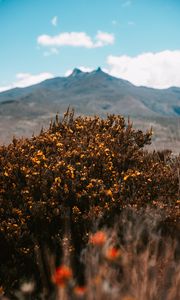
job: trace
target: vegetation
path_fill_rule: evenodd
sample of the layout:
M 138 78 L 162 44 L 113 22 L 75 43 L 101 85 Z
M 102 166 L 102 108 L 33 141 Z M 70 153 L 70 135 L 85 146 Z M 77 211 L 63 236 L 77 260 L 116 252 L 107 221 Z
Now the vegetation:
M 80 260 L 82 250 L 87 247 L 94 224 L 98 221 L 98 230 L 104 226 L 112 228 L 116 219 L 126 207 L 130 207 L 137 211 L 148 206 L 156 207 L 164 212 L 165 231 L 177 232 L 179 212 L 178 208 L 180 196 L 180 156 L 172 158 L 169 151 L 158 153 L 149 153 L 143 150 L 144 145 L 150 144 L 152 134 L 151 130 L 145 133 L 139 130 L 135 130 L 130 122 L 126 123 L 122 116 L 108 115 L 106 119 L 101 119 L 97 116 L 93 117 L 74 117 L 74 112 L 68 110 L 61 121 L 57 117 L 47 131 L 41 131 L 40 135 L 29 139 L 14 139 L 9 146 L 0 146 L 0 251 L 0 284 L 8 295 L 12 295 L 13 291 L 19 287 L 21 280 L 28 280 L 32 279 L 36 281 L 39 292 L 46 288 L 48 294 L 54 290 L 49 261 L 45 258 L 55 256 L 55 266 L 60 266 L 64 258 L 64 236 L 68 241 L 66 247 L 72 270 L 66 270 L 66 274 L 73 275 L 81 287 L 86 281 L 86 264 Z

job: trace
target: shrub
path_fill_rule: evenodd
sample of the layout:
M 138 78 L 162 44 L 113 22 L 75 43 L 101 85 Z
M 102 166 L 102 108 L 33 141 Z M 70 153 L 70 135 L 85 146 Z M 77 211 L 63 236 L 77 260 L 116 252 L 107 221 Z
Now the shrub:
M 126 124 L 123 116 L 108 115 L 106 119 L 101 119 L 97 116 L 91 117 L 74 117 L 74 112 L 68 110 L 61 121 L 56 117 L 55 122 L 51 123 L 49 129 L 30 139 L 14 139 L 10 145 L 0 147 L 0 243 L 1 250 L 0 257 L 0 284 L 6 289 L 14 289 L 19 283 L 19 279 L 23 276 L 31 277 L 35 275 L 40 288 L 43 284 L 39 276 L 39 267 L 37 261 L 37 249 L 39 249 L 41 260 L 48 279 L 49 273 L 48 267 L 44 259 L 46 248 L 58 254 L 56 263 L 60 265 L 62 253 L 62 241 L 64 233 L 68 233 L 70 241 L 69 250 L 71 254 L 73 268 L 76 276 L 79 276 L 79 282 L 83 281 L 83 266 L 79 261 L 80 253 L 88 241 L 88 234 L 95 220 L 101 218 L 100 225 L 112 225 L 116 215 L 120 214 L 123 208 L 127 206 L 142 207 L 148 205 L 168 207 L 168 213 L 176 208 L 179 192 L 178 159 L 174 161 L 165 161 L 160 159 L 158 155 L 143 151 L 143 146 L 151 142 L 151 131 L 144 133 L 133 128 L 131 123 Z M 77 262 L 79 264 L 77 273 Z

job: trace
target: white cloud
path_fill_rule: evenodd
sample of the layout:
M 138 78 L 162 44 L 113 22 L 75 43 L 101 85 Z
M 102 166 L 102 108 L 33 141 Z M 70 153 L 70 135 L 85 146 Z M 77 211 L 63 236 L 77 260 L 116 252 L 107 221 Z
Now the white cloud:
M 54 77 L 55 76 L 51 73 L 46 72 L 42 73 L 41 73 L 34 75 L 27 73 L 20 73 L 16 74 L 16 81 L 9 85 L 3 86 L 0 87 L 0 92 L 11 89 L 17 87 L 26 87 L 40 82 L 46 79 L 49 79 Z
M 96 36 L 95 37 L 95 41 L 89 36 L 84 32 L 67 32 L 61 33 L 58 35 L 53 36 L 47 35 L 45 34 L 38 37 L 37 40 L 38 44 L 42 46 L 51 47 L 56 47 L 69 46 L 78 47 L 93 48 L 102 47 L 114 43 L 114 35 L 109 33 L 98 31 Z
M 43 46 L 57 46 L 55 47 L 62 46 L 71 46 L 78 47 L 82 46 L 88 48 L 92 48 L 93 44 L 93 43 L 90 37 L 85 34 L 87 33 L 81 32 L 69 32 L 71 33 L 66 32 L 55 36 L 43 35 L 39 36 L 37 41 L 38 41 L 39 44 Z
M 64 75 L 66 77 L 72 74 L 73 70 L 71 69 L 70 69 L 66 71 Z
M 56 16 L 54 16 L 51 21 L 52 25 L 56 27 L 58 24 L 58 17 Z
M 10 89 L 13 88 L 11 85 L 6 85 L 4 86 L 0 86 L 0 92 L 2 92 Z
M 89 72 L 93 71 L 93 69 L 85 66 L 76 67 L 79 69 L 83 72 Z M 72 74 L 73 71 L 74 70 L 70 69 L 65 72 L 65 76 L 68 76 Z
M 107 57 L 107 62 L 109 66 L 109 73 L 114 76 L 122 78 L 128 80 L 136 85 L 140 85 L 157 88 L 167 88 L 171 86 L 180 86 L 180 77 L 179 73 L 180 67 L 180 50 L 172 51 L 167 50 L 155 53 L 147 52 L 134 57 L 126 56 L 128 55 L 116 56 L 111 55 Z
M 98 31 L 97 35 L 96 36 L 97 43 L 95 43 L 95 47 L 101 47 L 107 45 L 113 44 L 114 42 L 114 36 L 115 35 L 104 32 Z

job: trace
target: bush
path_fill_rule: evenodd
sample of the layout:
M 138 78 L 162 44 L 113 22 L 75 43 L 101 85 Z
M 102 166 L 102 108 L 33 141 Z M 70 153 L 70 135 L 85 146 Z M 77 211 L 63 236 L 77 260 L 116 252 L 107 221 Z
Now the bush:
M 35 273 L 40 287 L 43 283 L 39 276 L 39 268 L 36 255 L 36 249 L 40 249 L 42 261 L 48 278 L 49 274 L 48 267 L 43 259 L 46 247 L 58 255 L 56 264 L 61 263 L 62 245 L 62 240 L 65 232 L 70 235 L 70 250 L 75 275 L 79 277 L 79 281 L 83 281 L 83 264 L 77 273 L 77 267 L 80 253 L 88 241 L 88 235 L 93 223 L 97 218 L 101 218 L 100 226 L 113 224 L 115 216 L 120 214 L 123 208 L 130 205 L 137 209 L 148 205 L 164 207 L 168 207 L 168 214 L 176 208 L 179 195 L 179 178 L 178 171 L 180 158 L 165 161 L 156 153 L 150 153 L 143 151 L 143 146 L 151 142 L 151 131 L 144 133 L 133 128 L 131 123 L 126 124 L 123 116 L 108 115 L 106 119 L 101 119 L 97 116 L 93 117 L 74 117 L 74 112 L 68 110 L 61 121 L 56 116 L 56 121 L 50 124 L 50 128 L 46 131 L 41 131 L 40 135 L 29 139 L 14 139 L 10 145 L 0 147 L 0 243 L 1 250 L 0 255 L 0 284 L 6 289 L 14 289 L 19 283 L 19 279 L 26 275 L 29 279 Z

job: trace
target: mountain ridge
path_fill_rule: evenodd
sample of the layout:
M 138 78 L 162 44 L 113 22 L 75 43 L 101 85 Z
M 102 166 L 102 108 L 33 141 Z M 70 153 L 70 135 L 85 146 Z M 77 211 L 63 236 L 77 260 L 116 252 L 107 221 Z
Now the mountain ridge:
M 180 117 L 180 88 L 176 87 L 172 87 L 167 89 L 156 89 L 142 86 L 138 87 L 126 80 L 117 78 L 108 74 L 99 68 L 90 72 L 84 72 L 76 67 L 68 77 L 56 77 L 48 79 L 34 85 L 23 88 L 15 88 L 0 93 L 0 140 L 5 141 L 11 139 L 13 134 L 26 136 L 31 134 L 41 127 L 47 124 L 53 118 L 58 111 L 61 115 L 66 110 L 69 105 L 74 108 L 77 114 L 90 115 L 99 115 L 103 118 L 108 114 L 120 114 L 124 116 L 129 116 L 137 120 L 143 119 L 146 123 L 153 119 L 158 123 L 161 117 L 164 126 L 166 118 L 171 118 L 174 126 L 174 120 Z
M 164 116 L 180 116 L 180 88 L 176 87 L 172 87 L 168 89 L 156 89 L 142 86 L 138 87 L 126 80 L 117 78 L 108 74 L 99 67 L 91 72 L 84 72 L 77 68 L 76 67 L 68 77 L 55 77 L 27 87 L 21 88 L 16 88 L 0 93 L 0 114 L 2 110 L 2 104 L 5 115 L 10 109 L 5 110 L 5 106 L 7 105 L 13 109 L 13 105 L 17 102 L 32 107 L 32 103 L 37 106 L 42 105 L 48 106 L 50 104 L 55 106 L 55 109 L 59 103 L 60 107 L 65 104 L 75 106 L 75 108 L 81 112 L 91 114 L 95 113 L 104 114 L 107 109 L 111 113 L 117 112 L 117 110 L 122 114 L 127 114 L 135 116 L 139 115 L 146 116 L 155 116 L 159 115 Z
M 0 102 L 2 97 L 3 96 L 10 93 L 15 92 L 15 93 L 26 89 L 30 89 L 34 87 L 40 86 L 41 84 L 50 82 L 62 80 L 66 80 L 70 78 L 76 77 L 76 79 L 78 75 L 95 75 L 100 74 L 112 79 L 120 81 L 125 83 L 136 88 L 145 88 L 149 90 L 164 91 L 168 91 L 170 90 L 176 93 L 177 91 L 179 94 L 180 88 L 180 87 L 174 86 L 167 88 L 161 89 L 150 87 L 145 86 L 143 85 L 137 86 L 127 80 L 113 76 L 105 72 L 100 68 L 102 67 L 98 67 L 97 69 L 90 72 L 85 72 L 81 70 L 78 68 L 74 68 L 71 74 L 67 76 L 58 76 L 48 79 L 46 79 L 38 83 L 25 87 L 15 87 L 11 89 L 9 89 L 5 91 L 0 92 Z

